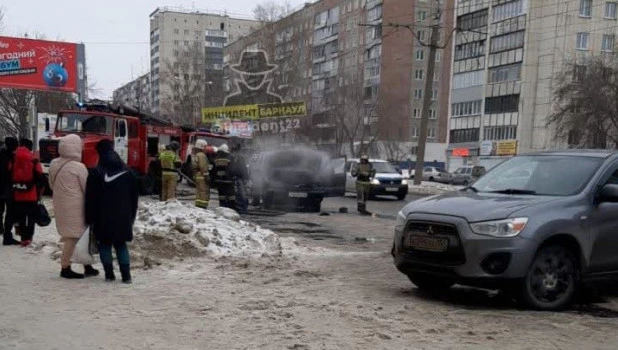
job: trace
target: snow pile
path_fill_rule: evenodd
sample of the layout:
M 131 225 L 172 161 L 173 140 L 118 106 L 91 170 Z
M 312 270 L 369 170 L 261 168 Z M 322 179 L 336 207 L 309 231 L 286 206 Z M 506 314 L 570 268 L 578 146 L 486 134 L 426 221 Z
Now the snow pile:
M 242 221 L 235 211 L 225 208 L 218 208 L 214 211 L 199 209 L 191 205 L 185 205 L 178 201 L 146 203 L 140 205 L 134 229 L 134 239 L 129 248 L 133 265 L 149 267 L 158 263 L 162 259 L 180 259 L 210 255 L 215 256 L 282 256 L 281 242 L 278 235 L 269 230 L 263 229 L 254 224 Z M 40 252 L 47 254 L 53 259 L 59 259 L 61 254 L 61 243 L 55 227 L 55 221 L 50 226 L 43 228 L 38 227 L 30 252 Z
M 219 256 L 281 255 L 281 245 L 278 235 L 269 230 L 263 229 L 253 224 L 239 220 L 240 216 L 235 211 L 225 208 L 218 208 L 214 211 L 200 209 L 190 205 L 185 205 L 177 200 L 167 202 L 145 203 L 140 206 L 134 230 L 135 238 L 132 246 L 139 252 L 158 258 L 196 257 L 208 254 Z
M 464 187 L 444 184 L 433 182 L 422 182 L 421 185 L 413 185 L 412 181 L 411 179 L 409 187 L 409 193 L 413 194 L 428 195 L 434 195 L 461 190 Z

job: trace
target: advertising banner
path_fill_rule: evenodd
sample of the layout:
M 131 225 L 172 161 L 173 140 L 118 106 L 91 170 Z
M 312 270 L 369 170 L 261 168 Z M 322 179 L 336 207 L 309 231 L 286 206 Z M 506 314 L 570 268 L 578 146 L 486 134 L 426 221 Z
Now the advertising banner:
M 252 120 L 270 118 L 305 116 L 307 112 L 306 104 L 303 100 L 299 102 L 279 103 L 229 106 L 205 108 L 202 109 L 202 123 L 212 123 L 218 120 L 224 119 L 239 120 Z
M 497 149 L 496 154 L 499 156 L 509 156 L 516 155 L 517 153 L 517 141 L 499 141 L 501 142 L 497 142 L 496 149 Z
M 0 36 L 0 87 L 7 88 L 58 91 L 69 92 L 84 94 L 86 87 L 85 62 L 85 52 L 84 45 L 80 44 L 29 39 Z

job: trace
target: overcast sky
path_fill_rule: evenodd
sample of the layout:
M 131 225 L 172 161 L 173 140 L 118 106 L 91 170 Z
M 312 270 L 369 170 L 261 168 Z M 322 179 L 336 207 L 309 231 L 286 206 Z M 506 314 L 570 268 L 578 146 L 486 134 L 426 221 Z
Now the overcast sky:
M 149 70 L 149 14 L 158 7 L 169 6 L 220 12 L 226 10 L 232 16 L 236 14 L 247 17 L 252 15 L 251 10 L 263 0 L 230 0 L 224 1 L 204 0 L 200 1 L 174 0 L 64 0 L 57 1 L 41 0 L 1 0 L 0 5 L 5 11 L 3 35 L 21 36 L 25 33 L 40 33 L 50 40 L 60 39 L 64 41 L 86 43 L 86 48 L 89 83 L 95 82 L 101 93 L 99 98 L 110 98 L 113 90 Z M 293 6 L 301 5 L 306 0 L 288 0 Z

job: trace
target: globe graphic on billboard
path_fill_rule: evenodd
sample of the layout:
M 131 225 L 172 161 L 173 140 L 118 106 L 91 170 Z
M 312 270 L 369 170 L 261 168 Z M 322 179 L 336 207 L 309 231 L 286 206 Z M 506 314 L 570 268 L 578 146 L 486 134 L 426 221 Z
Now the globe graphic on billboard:
M 66 69 L 60 64 L 55 63 L 51 63 L 46 66 L 43 72 L 43 77 L 46 84 L 51 87 L 63 87 L 67 84 L 68 80 L 68 73 Z

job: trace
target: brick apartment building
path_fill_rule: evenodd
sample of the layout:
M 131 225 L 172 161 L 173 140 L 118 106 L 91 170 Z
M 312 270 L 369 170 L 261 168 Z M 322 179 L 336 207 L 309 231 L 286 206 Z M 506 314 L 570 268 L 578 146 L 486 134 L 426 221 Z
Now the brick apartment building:
M 302 128 L 295 130 L 296 137 L 307 137 L 324 147 L 345 148 L 331 151 L 350 153 L 349 138 L 345 134 L 353 133 L 356 142 L 365 142 L 374 137 L 383 142 L 394 141 L 403 146 L 401 157 L 411 157 L 418 138 L 427 65 L 429 50 L 415 39 L 416 34 L 424 41 L 429 42 L 432 8 L 437 2 L 417 0 L 322 0 L 306 6 L 276 22 L 263 25 L 260 29 L 224 47 L 224 87 L 229 92 L 233 91 L 235 75 L 228 67 L 238 62 L 243 51 L 265 50 L 271 62 L 279 67 L 271 75 L 273 82 L 271 89 L 283 97 L 283 101 L 306 101 L 309 115 L 301 122 Z M 445 159 L 451 65 L 451 45 L 446 45 L 445 49 L 438 50 L 436 72 L 434 78 L 434 91 L 430 92 L 434 97 L 428 133 L 428 160 Z M 442 14 L 441 19 L 442 44 L 450 36 L 454 23 L 454 0 L 441 1 Z M 411 30 L 385 25 L 391 23 L 411 25 Z

